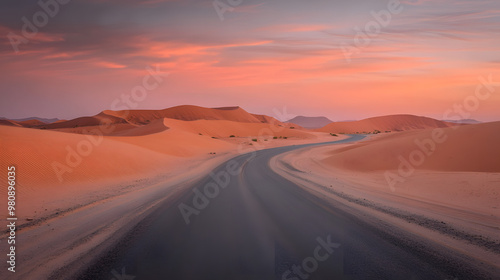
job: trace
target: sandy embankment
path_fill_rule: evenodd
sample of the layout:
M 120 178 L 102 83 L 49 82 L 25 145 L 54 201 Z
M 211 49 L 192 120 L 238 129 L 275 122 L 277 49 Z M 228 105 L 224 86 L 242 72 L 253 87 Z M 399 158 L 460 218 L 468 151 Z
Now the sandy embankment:
M 500 122 L 489 123 L 445 128 L 439 132 L 440 137 L 434 146 L 427 140 L 432 139 L 432 129 L 403 132 L 387 135 L 378 135 L 369 140 L 354 144 L 308 148 L 282 155 L 275 159 L 277 164 L 276 171 L 320 195 L 344 203 L 396 226 L 423 237 L 428 238 L 488 263 L 494 262 L 500 253 L 500 145 Z M 387 174 L 398 175 L 402 180 L 391 186 L 387 179 Z M 400 170 L 401 162 L 406 160 L 414 167 L 413 173 L 406 166 Z M 425 154 L 424 161 L 417 160 L 417 150 Z M 414 141 L 427 141 L 425 146 L 418 146 Z M 409 157 L 412 153 L 415 157 L 412 162 Z M 419 147 L 427 148 L 428 154 Z

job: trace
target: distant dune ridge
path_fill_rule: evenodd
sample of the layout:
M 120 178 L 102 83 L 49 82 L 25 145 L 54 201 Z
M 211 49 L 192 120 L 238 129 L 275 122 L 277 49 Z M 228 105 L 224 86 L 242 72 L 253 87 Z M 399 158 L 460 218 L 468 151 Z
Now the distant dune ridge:
M 45 122 L 41 121 L 41 119 L 35 117 L 33 118 L 19 119 L 15 120 L 11 120 L 4 118 L 0 118 L 0 125 L 16 126 L 29 127 L 36 127 L 38 126 L 48 124 Z
M 318 117 L 297 116 L 285 122 L 290 123 L 292 123 L 297 124 L 305 128 L 312 129 L 320 128 L 325 126 L 333 122 L 331 120 L 327 118 L 322 116 Z
M 156 131 L 149 128 L 137 130 L 137 128 L 165 118 L 185 121 L 208 120 L 222 120 L 243 123 L 256 123 L 273 124 L 288 127 L 313 129 L 317 132 L 338 133 L 367 133 L 393 131 L 400 131 L 452 126 L 461 124 L 436 120 L 431 118 L 408 115 L 395 115 L 376 117 L 355 121 L 333 122 L 325 117 L 314 117 L 298 116 L 283 123 L 272 117 L 266 115 L 252 114 L 237 106 L 232 107 L 208 108 L 191 105 L 183 105 L 159 110 L 124 110 L 120 111 L 106 110 L 94 116 L 81 117 L 70 120 L 64 120 L 50 119 L 53 123 L 46 123 L 40 118 L 29 118 L 23 121 L 0 119 L 0 125 L 17 126 L 32 128 L 49 129 L 73 133 L 86 133 L 91 129 L 100 125 L 113 125 L 113 131 L 107 135 L 127 135 L 137 133 L 142 134 L 148 131 Z M 132 129 L 136 132 L 125 132 Z
M 319 132 L 340 133 L 371 133 L 377 130 L 381 132 L 392 131 L 390 132 L 399 131 L 403 131 L 416 129 L 443 128 L 458 125 L 456 124 L 437 120 L 432 118 L 410 115 L 390 115 L 388 116 L 383 116 L 364 119 L 364 120 L 348 122 L 337 122 L 331 123 L 321 128 L 314 130 Z
M 11 119 L 9 120 L 20 122 L 35 120 L 36 120 L 42 123 L 52 123 L 60 120 L 56 118 L 47 118 L 33 117 L 29 117 L 27 118 L 15 119 Z M 6 119 L 8 118 L 3 117 L 0 117 L 0 119 Z
M 59 120 L 49 124 L 34 120 L 23 122 L 18 122 L 10 120 L 0 120 L 0 125 L 18 126 L 57 130 L 76 133 L 83 133 L 91 127 L 102 125 L 113 125 L 115 129 L 114 132 L 137 128 L 137 127 L 149 124 L 157 120 L 162 120 L 165 118 L 187 121 L 204 120 L 222 120 L 246 123 L 271 123 L 284 126 L 292 126 L 289 124 L 285 124 L 272 117 L 264 115 L 252 114 L 239 107 L 207 108 L 189 105 L 183 105 L 160 110 L 124 110 L 120 111 L 106 110 L 94 116 L 81 117 L 70 120 Z
M 20 121 L 0 120 L 0 139 L 2 143 L 2 164 L 14 162 L 30 176 L 23 177 L 26 185 L 50 185 L 54 187 L 64 184 L 104 178 L 117 178 L 131 174 L 157 170 L 179 158 L 207 155 L 211 153 L 234 150 L 237 141 L 253 142 L 248 137 L 257 138 L 269 131 L 274 133 L 265 137 L 275 137 L 302 139 L 313 139 L 315 134 L 299 127 L 290 129 L 291 124 L 284 124 L 271 117 L 251 114 L 239 107 L 213 108 L 206 108 L 195 106 L 179 106 L 162 110 L 105 111 L 90 117 L 82 117 L 66 121 L 59 121 L 49 124 L 44 124 L 37 120 Z M 236 141 L 224 141 L 217 138 L 235 139 L 242 138 Z M 60 182 L 59 178 L 64 178 L 64 182 Z
M 18 121 L 16 122 L 22 125 L 22 126 L 29 127 L 35 127 L 40 125 L 44 125 L 48 123 L 46 123 L 37 119 L 28 119 L 30 120 Z
M 20 124 L 14 121 L 5 119 L 0 119 L 0 125 L 11 126 L 21 126 Z
M 130 123 L 121 118 L 102 112 L 92 117 L 80 117 L 75 119 L 64 121 L 56 122 L 49 124 L 39 126 L 39 128 L 49 129 L 72 128 L 79 127 L 96 126 L 105 124 L 109 125 L 110 124 L 128 124 Z
M 481 123 L 481 122 L 474 119 L 461 119 L 459 120 L 443 120 L 441 121 L 447 122 L 463 124 L 476 124 Z
M 177 119 L 186 121 L 203 120 L 224 120 L 248 123 L 269 123 L 273 118 L 266 116 L 251 114 L 239 107 L 207 108 L 189 105 L 183 105 L 160 110 L 135 110 L 115 111 L 107 110 L 102 112 L 104 114 L 122 118 L 133 124 L 141 125 L 142 124 L 146 124 L 154 120 L 165 118 Z M 281 123 L 278 120 L 273 120 L 277 123 Z

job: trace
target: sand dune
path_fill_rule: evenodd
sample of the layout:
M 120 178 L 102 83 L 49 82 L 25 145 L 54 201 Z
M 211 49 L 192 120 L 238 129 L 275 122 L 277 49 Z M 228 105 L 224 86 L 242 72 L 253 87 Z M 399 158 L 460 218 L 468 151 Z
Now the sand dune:
M 112 136 L 116 135 L 125 134 L 129 130 L 134 130 L 142 126 L 135 125 L 128 123 L 120 123 L 116 124 L 104 125 L 82 126 L 79 126 L 67 128 L 57 128 L 51 130 L 69 133 L 84 134 L 101 134 L 105 136 Z
M 280 125 L 284 127 L 293 127 L 297 129 L 302 129 L 303 127 L 299 125 L 294 123 L 282 122 L 272 117 L 265 115 L 253 114 L 251 115 L 258 119 L 261 123 L 265 123 L 277 125 Z
M 0 119 L 0 125 L 11 126 L 21 126 L 21 125 L 14 121 L 5 119 Z
M 118 178 L 147 170 L 158 164 L 166 163 L 168 159 L 165 155 L 153 152 L 142 147 L 115 141 L 110 137 L 103 137 L 59 132 L 55 131 L 13 127 L 1 127 L 0 134 L 2 141 L 2 168 L 10 164 L 15 164 L 20 175 L 19 183 L 23 186 L 23 191 L 28 191 L 48 187 L 52 189 L 65 188 L 73 183 L 88 182 L 109 178 Z M 57 162 L 67 167 L 69 171 L 60 177 L 64 180 L 60 182 L 53 166 Z
M 333 133 L 370 133 L 376 130 L 381 132 L 390 131 L 401 131 L 417 129 L 423 129 L 441 127 L 447 127 L 457 125 L 441 121 L 430 118 L 410 115 L 390 115 L 388 116 L 374 117 L 358 121 L 346 122 L 337 122 L 331 123 L 314 131 L 319 131 Z
M 141 136 L 158 133 L 162 132 L 169 129 L 164 123 L 164 119 L 155 120 L 149 124 L 140 126 L 135 126 L 130 124 L 114 129 L 107 135 L 114 136 Z M 86 131 L 82 131 L 82 133 L 86 133 Z
M 129 172 L 120 173 L 121 167 L 113 167 L 113 163 L 120 162 L 120 165 L 137 173 L 160 160 L 163 155 L 185 157 L 232 149 L 234 144 L 214 138 L 243 137 L 273 136 L 292 137 L 303 139 L 316 138 L 313 134 L 295 129 L 286 128 L 278 125 L 274 126 L 260 122 L 246 123 L 224 120 L 207 120 L 185 121 L 173 119 L 164 119 L 154 120 L 148 125 L 138 126 L 127 123 L 123 119 L 103 113 L 93 117 L 87 117 L 46 125 L 68 133 L 64 133 L 47 129 L 36 129 L 2 126 L 0 132 L 4 148 L 2 152 L 3 164 L 8 161 L 18 163 L 32 179 L 27 179 L 29 183 L 44 184 L 54 186 L 60 185 L 50 163 L 56 161 L 65 162 L 68 149 L 75 150 L 80 143 L 89 143 L 89 138 L 100 143 L 90 146 L 91 154 L 85 158 L 85 164 L 73 172 L 65 174 L 69 181 L 84 181 L 92 178 L 85 177 L 84 174 L 90 174 L 96 179 L 107 177 L 111 178 L 118 177 Z M 101 124 L 101 119 L 112 120 L 115 124 L 105 129 L 97 124 Z M 246 112 L 241 109 L 231 110 L 218 110 L 245 115 Z M 107 129 L 111 130 L 109 134 L 116 137 L 93 135 L 98 134 L 106 135 Z M 2 120 L 12 126 L 19 126 L 14 122 Z M 69 125 L 79 127 L 64 128 Z M 63 128 L 57 128 L 60 124 Z M 83 135 L 76 133 L 88 133 Z M 145 113 L 151 114 L 150 110 Z
M 236 148 L 236 142 L 245 142 L 241 140 L 232 143 L 223 140 L 244 138 L 249 141 L 248 137 L 266 139 L 270 140 L 274 137 L 284 137 L 296 139 L 316 139 L 317 137 L 314 133 L 280 126 L 272 126 L 268 124 L 260 123 L 245 123 L 223 120 L 207 120 L 185 121 L 166 118 L 162 120 L 157 120 L 148 125 L 134 129 L 117 133 L 114 140 L 141 146 L 154 151 L 182 157 L 192 156 L 201 153 L 218 152 L 225 151 Z M 176 144 L 165 145 L 165 139 Z
M 118 137 L 95 135 L 85 135 L 73 133 L 64 133 L 57 131 L 5 126 L 0 127 L 0 139 L 2 139 L 2 164 L 16 163 L 25 174 L 24 179 L 29 185 L 37 187 L 47 185 L 53 187 L 61 186 L 76 182 L 92 181 L 107 178 L 118 178 L 133 173 L 138 174 L 146 170 L 157 170 L 177 157 L 195 156 L 212 152 L 232 149 L 234 145 L 224 141 L 212 138 L 213 134 L 227 137 L 231 131 L 234 133 L 239 132 L 249 135 L 266 124 L 245 124 L 233 122 L 217 123 L 220 121 L 198 121 L 190 122 L 171 119 L 160 119 L 148 125 L 124 130 L 115 129 L 115 133 Z M 70 161 L 74 161 L 76 153 L 82 160 L 77 169 L 71 167 L 72 171 L 64 174 L 64 182 L 59 182 L 51 163 L 56 162 L 67 165 L 68 153 Z M 286 135 L 300 135 L 300 132 L 292 133 Z M 261 126 L 245 128 L 246 125 Z M 89 128 L 98 129 L 98 126 Z
M 44 208 L 50 211 L 62 207 L 71 207 L 91 198 L 93 194 L 112 192 L 109 188 L 102 189 L 103 186 L 118 186 L 144 178 L 154 178 L 181 168 L 210 156 L 208 152 L 219 152 L 231 150 L 235 145 L 206 136 L 201 136 L 179 130 L 174 131 L 169 129 L 159 133 L 143 132 L 144 129 L 160 129 L 163 124 L 152 124 L 151 127 L 138 128 L 135 132 L 135 136 L 119 137 L 88 135 L 60 132 L 56 131 L 7 126 L 0 126 L 1 155 L 0 168 L 7 170 L 10 165 L 16 165 L 18 190 L 17 199 L 24 202 L 19 215 L 25 217 L 31 217 L 42 214 Z M 6 172 L 0 174 L 0 180 L 7 181 Z M 0 197 L 6 196 L 6 189 L 1 189 Z M 145 133 L 149 135 L 138 136 Z
M 125 119 L 131 123 L 141 125 L 147 124 L 157 119 L 168 118 L 187 121 L 202 120 L 224 120 L 248 123 L 256 123 L 267 122 L 271 121 L 270 117 L 265 118 L 256 116 L 251 114 L 239 107 L 207 108 L 189 105 L 184 105 L 160 110 L 135 110 L 115 111 L 107 110 L 103 112 L 105 114 Z
M 288 128 L 280 124 L 272 125 L 265 123 L 243 123 L 225 120 L 200 120 L 188 122 L 169 119 L 165 119 L 165 125 L 183 130 L 184 131 L 196 134 L 200 134 L 212 137 L 229 137 L 233 135 L 236 137 L 250 137 L 267 136 L 271 137 L 275 136 L 292 137 L 302 138 L 303 139 L 314 138 L 311 133 L 301 130 Z
M 233 145 L 224 141 L 212 138 L 210 134 L 199 135 L 199 131 L 206 131 L 196 128 L 204 126 L 200 122 L 209 127 L 212 122 L 216 123 L 221 121 L 183 121 L 167 118 L 154 121 L 154 122 L 148 125 L 120 133 L 116 133 L 118 137 L 110 137 L 115 141 L 132 144 L 137 146 L 141 146 L 147 149 L 164 154 L 182 157 L 189 157 L 201 154 L 207 154 L 210 152 L 217 152 L 226 151 L 234 147 Z
M 25 127 L 34 127 L 42 125 L 45 125 L 46 123 L 36 119 L 30 119 L 32 120 L 20 121 L 16 122 Z
M 132 135 L 138 132 L 137 128 L 165 118 L 187 121 L 206 120 L 221 120 L 244 123 L 270 124 L 285 127 L 293 127 L 299 130 L 303 129 L 302 125 L 289 122 L 284 123 L 266 115 L 252 114 L 239 107 L 207 108 L 189 105 L 183 105 L 161 110 L 130 110 L 118 111 L 106 110 L 94 116 L 88 117 L 82 117 L 65 121 L 59 121 L 48 124 L 35 120 L 31 120 L 23 122 L 17 122 L 9 120 L 1 120 L 0 125 L 19 126 L 47 129 L 52 129 L 65 132 L 84 134 L 101 125 L 112 125 L 114 130 L 103 135 Z M 366 119 L 360 121 L 331 123 L 314 131 L 318 132 L 339 133 L 371 133 L 377 130 L 381 132 L 390 131 L 400 131 L 453 126 L 457 124 L 440 121 L 434 119 L 409 115 L 394 115 Z M 311 122 L 318 124 L 318 120 L 309 118 L 306 127 L 312 128 Z M 151 128 L 140 129 L 142 135 Z M 129 133 L 125 131 L 130 129 L 135 130 Z M 219 138 L 223 136 L 211 135 Z M 321 119 L 321 124 L 326 120 Z
M 104 132 L 104 135 L 133 135 L 141 131 L 142 136 L 152 127 L 136 130 L 141 126 L 147 125 L 158 120 L 162 120 L 166 118 L 188 121 L 203 120 L 222 120 L 245 123 L 257 123 L 274 124 L 288 127 L 293 125 L 289 124 L 285 124 L 271 117 L 263 115 L 251 114 L 239 107 L 207 108 L 196 106 L 184 105 L 160 110 L 130 110 L 118 111 L 106 110 L 94 116 L 88 117 L 82 117 L 66 121 L 60 121 L 50 124 L 33 124 L 28 127 L 33 127 L 47 129 L 53 129 L 65 132 L 85 134 L 90 130 L 94 129 L 100 125 L 113 125 L 114 130 L 109 133 Z M 5 125 L 15 125 L 18 123 L 11 121 L 4 121 Z M 130 133 L 125 131 L 132 128 Z M 302 127 L 296 126 L 297 130 Z M 157 130 L 153 129 L 151 131 L 155 132 Z
M 74 119 L 66 121 L 57 122 L 41 126 L 38 128 L 51 129 L 59 129 L 70 128 L 83 127 L 103 125 L 127 124 L 129 123 L 121 118 L 110 115 L 100 113 L 96 115 L 91 117 L 81 117 Z
M 11 119 L 18 122 L 31 121 L 35 120 L 40 122 L 44 124 L 46 124 L 53 123 L 57 121 L 61 121 L 60 119 L 56 118 L 49 118 L 33 117 L 29 117 L 27 118 L 15 119 Z
M 398 169 L 401 162 L 401 157 L 409 161 L 412 153 L 415 158 L 411 161 L 422 164 L 414 164 L 420 169 L 447 171 L 492 172 L 500 172 L 500 126 L 500 122 L 493 122 L 455 127 L 443 128 L 439 137 L 433 136 L 433 130 L 429 129 L 422 131 L 414 131 L 385 136 L 379 139 L 350 146 L 331 152 L 333 154 L 324 161 L 330 165 L 359 171 L 387 170 Z M 421 161 L 421 155 L 425 155 Z
M 214 157 L 213 153 L 220 155 L 238 152 L 237 146 L 246 140 L 245 147 L 249 147 L 250 137 L 256 138 L 260 135 L 270 139 L 274 136 L 279 136 L 304 140 L 317 138 L 316 133 L 262 123 L 247 123 L 223 120 L 205 120 L 185 121 L 174 119 L 162 118 L 145 125 L 139 126 L 128 123 L 119 123 L 113 126 L 112 136 L 93 135 L 92 131 L 104 132 L 100 126 L 88 126 L 73 128 L 60 128 L 64 132 L 46 129 L 37 129 L 9 126 L 0 126 L 1 156 L 0 169 L 14 164 L 19 175 L 19 198 L 30 205 L 23 207 L 23 214 L 32 215 L 34 210 L 43 208 L 54 209 L 51 203 L 67 201 L 68 205 L 76 203 L 81 197 L 104 191 L 101 187 L 108 184 L 114 185 L 139 179 L 168 173 L 198 161 Z M 90 117 L 68 121 L 80 125 L 95 124 L 98 118 Z M 90 130 L 90 134 L 79 134 L 84 130 Z M 0 179 L 4 180 L 7 173 L 2 173 Z M 79 130 L 78 133 L 66 133 L 72 130 Z M 291 141 L 282 139 L 283 145 Z M 237 140 L 232 142 L 226 139 Z
M 16 163 L 25 174 L 24 181 L 32 187 L 46 185 L 53 187 L 62 186 L 70 183 L 109 178 L 117 178 L 132 173 L 138 174 L 145 170 L 157 169 L 171 160 L 168 156 L 175 157 L 188 157 L 230 150 L 235 148 L 235 144 L 215 138 L 244 137 L 272 136 L 293 137 L 299 139 L 312 139 L 317 137 L 309 132 L 261 123 L 245 123 L 223 120 L 207 120 L 185 121 L 164 118 L 154 121 L 148 125 L 138 126 L 120 123 L 111 127 L 113 136 L 101 136 L 100 133 L 105 134 L 100 126 L 88 126 L 61 130 L 69 132 L 74 129 L 91 131 L 86 135 L 71 133 L 66 133 L 45 129 L 35 129 L 7 126 L 0 127 L 0 136 L 2 140 L 2 164 Z M 80 148 L 84 154 L 90 151 L 88 155 L 83 155 L 81 165 L 70 172 L 64 174 L 64 184 L 59 181 L 51 164 L 56 161 L 65 164 L 69 154 L 73 155 Z M 76 119 L 69 122 L 81 125 L 95 124 L 99 118 L 90 117 Z M 74 156 L 69 156 L 72 161 Z
M 48 124 L 44 122 L 37 119 L 31 119 L 25 120 L 19 121 L 21 120 L 15 121 L 17 120 L 0 119 L 0 125 L 15 126 L 27 127 L 29 128 L 36 127 L 44 125 Z

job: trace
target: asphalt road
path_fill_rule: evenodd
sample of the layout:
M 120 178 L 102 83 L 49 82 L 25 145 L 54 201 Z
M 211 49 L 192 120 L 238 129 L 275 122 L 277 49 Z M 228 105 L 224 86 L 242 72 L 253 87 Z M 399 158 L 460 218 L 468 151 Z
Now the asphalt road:
M 273 172 L 269 166 L 269 160 L 277 154 L 312 145 L 302 145 L 269 149 L 239 156 L 213 170 L 214 176 L 208 176 L 191 188 L 173 204 L 164 205 L 142 222 L 122 241 L 81 275 L 80 279 L 249 279 L 440 279 L 454 279 L 459 272 L 455 271 L 453 265 L 446 262 L 438 262 L 422 253 L 422 248 L 414 249 L 401 245 L 403 241 L 387 237 L 379 231 L 356 218 L 346 211 L 341 210 L 305 192 L 296 185 Z M 354 137 L 334 143 L 344 143 L 361 140 L 363 136 Z

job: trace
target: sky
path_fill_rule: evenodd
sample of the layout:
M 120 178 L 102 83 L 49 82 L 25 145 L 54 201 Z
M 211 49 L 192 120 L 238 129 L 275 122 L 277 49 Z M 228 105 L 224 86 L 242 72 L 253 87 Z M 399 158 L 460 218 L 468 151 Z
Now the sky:
M 275 0 L 58 0 L 25 1 L 2 0 L 0 8 L 0 116 L 11 118 L 37 117 L 68 119 L 96 114 L 108 109 L 158 109 L 187 104 L 209 107 L 239 106 L 250 112 L 279 117 L 283 115 L 325 116 L 335 121 L 360 119 L 388 114 L 411 114 L 443 119 L 471 118 L 483 121 L 500 121 L 500 0 Z

